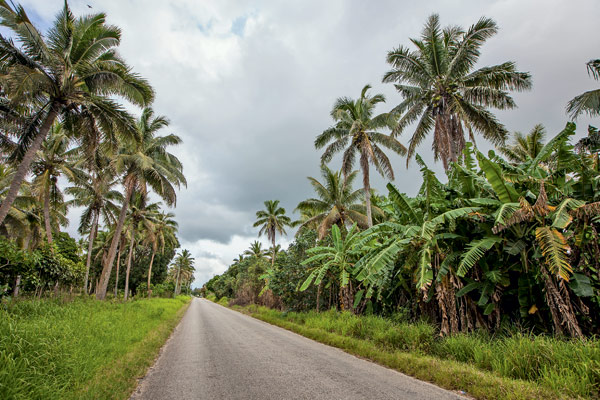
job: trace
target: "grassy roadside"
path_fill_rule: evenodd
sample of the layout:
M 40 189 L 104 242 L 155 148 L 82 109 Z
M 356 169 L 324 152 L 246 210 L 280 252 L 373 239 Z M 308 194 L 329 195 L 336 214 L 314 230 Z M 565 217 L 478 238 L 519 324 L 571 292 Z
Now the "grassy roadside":
M 591 339 L 588 343 L 562 341 L 550 338 L 530 337 L 519 335 L 503 340 L 467 335 L 444 339 L 439 339 L 430 325 L 401 323 L 378 317 L 370 316 L 357 317 L 347 313 L 325 312 L 319 314 L 312 312 L 305 313 L 283 312 L 255 306 L 239 307 L 235 305 L 236 310 L 326 344 L 340 348 L 347 352 L 370 360 L 450 390 L 466 392 L 470 396 L 483 399 L 535 399 L 598 398 L 600 378 L 600 342 Z
M 127 303 L 103 302 L 92 300 L 79 300 L 63 304 L 57 301 L 21 301 L 15 304 L 3 304 L 0 310 L 0 399 L 127 399 L 136 386 L 138 380 L 153 363 L 157 353 L 185 312 L 190 299 L 182 296 L 176 299 L 144 299 Z

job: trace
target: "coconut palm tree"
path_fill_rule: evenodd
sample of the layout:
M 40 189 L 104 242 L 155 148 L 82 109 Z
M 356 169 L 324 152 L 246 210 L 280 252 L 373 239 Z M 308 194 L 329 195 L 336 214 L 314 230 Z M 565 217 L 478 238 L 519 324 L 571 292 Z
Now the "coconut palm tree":
M 178 226 L 177 222 L 173 219 L 176 216 L 172 213 L 159 212 L 154 218 L 153 226 L 153 232 L 145 237 L 145 242 L 150 244 L 152 248 L 152 253 L 148 271 L 148 281 L 147 283 L 148 297 L 151 297 L 151 289 L 150 289 L 152 273 L 152 268 L 155 256 L 160 249 L 161 254 L 164 253 L 165 245 L 168 244 L 174 244 L 178 242 L 175 234 L 177 230 Z
M 149 84 L 132 70 L 117 53 L 116 49 L 120 43 L 120 29 L 105 23 L 105 15 L 101 13 L 75 19 L 66 2 L 47 35 L 42 35 L 33 24 L 22 7 L 12 8 L 5 0 L 0 3 L 0 24 L 11 31 L 20 47 L 12 40 L 0 35 L 0 85 L 4 99 L 14 106 L 0 109 L 4 124 L 12 124 L 11 135 L 18 137 L 10 159 L 18 163 L 11 185 L 0 207 L 0 224 L 3 222 L 36 155 L 56 119 L 60 118 L 71 126 L 76 126 L 81 114 L 93 114 L 107 130 L 133 137 L 138 134 L 132 116 L 112 98 L 119 95 L 136 105 L 145 106 L 153 100 L 154 94 Z
M 91 263 L 92 247 L 98 231 L 100 216 L 103 218 L 104 226 L 109 226 L 115 223 L 115 216 L 118 212 L 118 203 L 122 202 L 123 197 L 121 193 L 113 188 L 118 184 L 113 172 L 106 164 L 104 169 L 100 168 L 96 168 L 91 174 L 83 172 L 80 179 L 76 179 L 75 186 L 66 188 L 65 192 L 74 198 L 68 203 L 78 207 L 84 207 L 80 220 L 78 231 L 82 236 L 85 232 L 89 232 L 88 241 L 88 251 L 86 263 L 86 272 L 84 282 L 84 292 L 87 292 L 89 273 Z
M 52 127 L 48 136 L 37 153 L 36 158 L 32 164 L 32 169 L 34 177 L 32 182 L 35 192 L 37 192 L 38 201 L 43 204 L 43 212 L 47 239 L 48 243 L 52 243 L 52 228 L 50 212 L 50 202 L 63 203 L 63 194 L 58 184 L 58 178 L 62 175 L 73 181 L 82 173 L 76 166 L 72 157 L 73 153 L 69 149 L 69 138 L 61 123 L 57 122 Z
M 342 226 L 357 223 L 361 228 L 366 228 L 368 224 L 366 215 L 364 213 L 364 206 L 358 202 L 363 194 L 360 190 L 354 190 L 352 186 L 359 171 L 352 171 L 344 180 L 341 172 L 333 172 L 325 165 L 321 165 L 321 175 L 323 179 L 323 183 L 319 182 L 316 178 L 308 177 L 311 184 L 318 197 L 305 200 L 299 203 L 296 209 L 301 212 L 301 215 L 310 215 L 311 217 L 306 219 L 301 223 L 300 228 L 312 225 L 313 223 L 317 224 L 318 236 L 320 240 L 326 236 L 332 225 L 337 224 Z
M 142 140 L 124 143 L 114 161 L 115 169 L 122 173 L 122 181 L 125 191 L 122 206 L 115 228 L 115 235 L 107 258 L 103 267 L 100 289 L 97 293 L 97 299 L 104 299 L 121 232 L 124 224 L 132 194 L 136 191 L 143 194 L 147 193 L 149 185 L 169 206 L 176 204 L 176 193 L 174 189 L 187 184 L 182 171 L 182 164 L 177 158 L 166 150 L 168 146 L 181 143 L 181 139 L 175 135 L 157 136 L 156 133 L 162 128 L 168 126 L 168 120 L 163 116 L 154 117 L 153 109 L 145 108 L 137 125 Z
M 499 151 L 508 158 L 511 162 L 518 163 L 522 163 L 530 159 L 535 159 L 545 145 L 544 141 L 546 133 L 544 126 L 542 124 L 538 124 L 526 135 L 524 135 L 520 132 L 515 132 L 513 138 L 513 142 L 509 145 L 498 147 Z
M 469 136 L 471 141 L 475 142 L 474 132 L 478 133 L 497 146 L 503 144 L 508 133 L 506 129 L 488 109 L 493 108 L 502 110 L 511 109 L 517 105 L 507 91 L 522 91 L 532 88 L 531 74 L 517 71 L 514 61 L 473 70 L 479 58 L 481 46 L 498 31 L 498 27 L 492 19 L 482 18 L 467 30 L 454 26 L 441 29 L 438 14 L 429 16 L 420 39 L 410 39 L 416 50 L 401 46 L 388 52 L 387 61 L 393 68 L 383 76 L 383 82 L 393 83 L 404 99 L 392 112 L 403 115 L 392 133 L 395 137 L 413 123 L 418 121 L 409 143 L 407 164 L 430 131 L 434 130 L 433 147 L 435 159 L 442 160 L 445 170 L 449 169 L 450 163 L 458 160 L 465 144 L 465 131 Z
M 319 149 L 330 143 L 325 150 L 321 158 L 323 164 L 328 163 L 336 153 L 343 151 L 342 165 L 341 169 L 345 177 L 351 174 L 357 153 L 360 160 L 360 166 L 363 176 L 363 187 L 367 212 L 367 226 L 373 226 L 370 193 L 369 165 L 373 164 L 378 172 L 390 180 L 394 180 L 394 172 L 390 161 L 382 148 L 386 148 L 400 155 L 406 154 L 406 149 L 402 144 L 392 137 L 381 132 L 381 129 L 394 127 L 395 119 L 392 114 L 386 113 L 373 116 L 376 105 L 385 102 L 385 98 L 381 93 L 369 97 L 368 92 L 371 86 L 367 84 L 362 90 L 359 100 L 354 100 L 345 97 L 337 99 L 330 114 L 336 123 L 333 127 L 326 130 L 315 139 L 315 147 Z
M 174 297 L 178 295 L 180 292 L 182 282 L 186 282 L 186 285 L 190 283 L 193 279 L 193 274 L 195 270 L 194 265 L 194 259 L 191 254 L 187 249 L 183 249 L 181 253 L 176 256 L 173 262 L 172 273 L 174 279 L 175 285 Z
M 582 93 L 574 98 L 568 103 L 566 111 L 573 120 L 583 113 L 586 113 L 592 117 L 600 115 L 600 88 Z M 600 59 L 594 59 L 596 60 L 591 60 L 586 64 L 587 66 L 588 74 L 592 76 L 593 79 L 598 80 L 600 79 Z
M 133 197 L 130 203 L 130 207 L 126 222 L 128 228 L 128 232 L 130 243 L 125 280 L 125 287 L 124 300 L 127 300 L 129 288 L 129 279 L 133 258 L 134 249 L 137 246 L 139 234 L 144 234 L 148 236 L 153 236 L 152 240 L 156 240 L 154 237 L 156 217 L 158 215 L 159 205 L 158 203 L 147 204 L 147 197 L 140 193 L 136 193 Z
M 245 250 L 241 256 L 240 254 L 240 261 L 242 260 L 242 256 L 246 256 L 249 258 L 253 258 L 258 260 L 260 259 L 264 259 L 266 255 L 266 249 L 265 251 L 262 247 L 262 243 L 258 241 L 253 241 L 250 246 L 249 249 Z
M 264 202 L 265 210 L 260 210 L 256 212 L 257 221 L 252 225 L 255 227 L 262 226 L 259 232 L 259 236 L 266 234 L 267 238 L 271 241 L 273 251 L 271 261 L 273 267 L 276 255 L 275 250 L 276 245 L 275 242 L 277 233 L 284 235 L 286 234 L 285 227 L 293 225 L 291 219 L 285 215 L 285 209 L 279 206 L 279 200 L 268 200 Z

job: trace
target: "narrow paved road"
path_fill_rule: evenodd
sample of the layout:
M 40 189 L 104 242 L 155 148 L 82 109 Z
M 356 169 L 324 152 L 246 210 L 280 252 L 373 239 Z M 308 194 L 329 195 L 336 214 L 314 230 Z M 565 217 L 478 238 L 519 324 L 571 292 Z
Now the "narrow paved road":
M 461 399 L 458 395 L 348 354 L 338 350 L 231 310 L 203 299 L 194 299 L 182 321 L 164 348 L 157 362 L 140 384 L 131 399 L 345 399 Z

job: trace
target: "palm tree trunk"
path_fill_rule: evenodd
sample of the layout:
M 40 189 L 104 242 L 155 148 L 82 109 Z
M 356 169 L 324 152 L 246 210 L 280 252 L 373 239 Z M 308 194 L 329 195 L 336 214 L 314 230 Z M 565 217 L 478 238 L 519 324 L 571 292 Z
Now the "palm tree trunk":
M 119 272 L 120 268 L 121 250 L 121 242 L 119 245 L 117 257 L 116 273 L 115 282 L 114 297 L 117 298 L 118 292 L 118 288 Z
M 135 231 L 136 230 L 132 229 L 132 235 L 130 243 L 130 247 L 128 256 L 126 273 L 125 280 L 125 287 L 124 300 L 126 301 L 128 297 L 129 285 L 129 277 L 131 266 L 133 254 L 134 245 L 135 241 Z
M 273 253 L 272 256 L 272 269 L 274 266 L 275 256 L 276 252 L 275 247 L 275 238 L 273 235 L 272 242 Z
M 49 187 L 48 187 L 44 189 L 44 202 L 43 206 L 44 220 L 47 239 L 48 243 L 51 244 L 53 240 L 52 233 L 49 208 Z
M 178 267 L 177 272 L 175 285 L 174 296 L 175 298 L 178 294 L 178 287 L 180 272 L 180 266 L 178 263 Z
M 37 152 L 40 148 L 58 114 L 58 104 L 52 103 L 49 111 L 43 123 L 34 139 L 19 165 L 13 178 L 9 189 L 6 196 L 0 206 L 0 225 L 2 224 L 17 196 L 23 181 L 34 159 Z
M 94 218 L 90 232 L 89 238 L 88 251 L 86 263 L 86 271 L 83 288 L 85 294 L 88 294 L 87 286 L 88 284 L 89 274 L 91 263 L 92 251 L 98 224 L 99 216 L 99 212 L 97 211 Z
M 151 277 L 153 262 L 155 255 L 155 250 L 153 249 L 148 272 L 148 280 L 147 287 L 148 295 L 149 299 L 151 296 L 151 292 L 150 288 L 151 282 Z
M 126 186 L 126 193 L 117 223 L 108 256 L 104 264 L 100 279 L 99 287 L 96 292 L 96 298 L 99 300 L 103 300 L 106 296 L 107 287 L 116 254 L 117 247 L 119 243 L 129 205 L 130 199 L 134 189 L 134 180 L 129 180 Z
M 364 156 L 365 160 L 362 160 L 363 156 L 361 154 L 361 161 L 363 176 L 363 184 L 365 197 L 365 201 L 367 214 L 367 222 L 369 228 L 373 226 L 371 204 L 370 181 L 369 174 L 368 159 L 367 161 L 366 156 Z

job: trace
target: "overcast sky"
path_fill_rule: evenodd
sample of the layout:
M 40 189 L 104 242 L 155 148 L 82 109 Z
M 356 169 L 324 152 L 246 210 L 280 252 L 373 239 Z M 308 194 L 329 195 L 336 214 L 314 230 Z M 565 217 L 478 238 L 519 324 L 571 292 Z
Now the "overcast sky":
M 109 22 L 123 29 L 121 53 L 130 65 L 152 83 L 157 94 L 154 106 L 156 113 L 169 117 L 172 125 L 162 133 L 177 133 L 185 143 L 172 151 L 182 160 L 189 187 L 180 191 L 175 211 L 182 247 L 190 249 L 196 259 L 196 287 L 223 271 L 256 237 L 258 229 L 252 228 L 256 211 L 262 208 L 264 199 L 279 199 L 288 212 L 292 212 L 298 202 L 313 195 L 306 176 L 319 176 L 319 153 L 313 148 L 314 137 L 332 124 L 328 113 L 337 97 L 358 97 L 364 84 L 371 83 L 373 93 L 385 93 L 388 102 L 378 111 L 384 112 L 402 100 L 390 84 L 381 84 L 382 75 L 387 71 L 386 52 L 401 44 L 410 45 L 409 38 L 419 36 L 426 18 L 433 13 L 440 14 L 442 25 L 470 26 L 482 16 L 494 18 L 501 30 L 483 47 L 479 67 L 513 60 L 520 70 L 533 74 L 534 90 L 514 95 L 519 109 L 497 114 L 510 131 L 529 131 L 536 123 L 543 123 L 551 136 L 561 130 L 567 121 L 563 108 L 573 96 L 599 86 L 586 73 L 585 62 L 600 57 L 600 36 L 596 34 L 600 3 L 596 0 L 401 1 L 397 0 L 365 1 L 320 0 L 276 1 L 178 0 L 71 0 L 70 5 L 76 15 L 105 11 Z M 63 0 L 25 0 L 20 2 L 44 31 L 62 6 Z M 420 175 L 414 163 L 406 170 L 404 159 L 393 158 L 397 186 L 412 196 L 419 189 Z M 429 141 L 417 151 L 442 175 L 442 165 L 433 165 Z M 590 120 L 583 118 L 578 121 L 578 135 L 583 135 Z M 376 178 L 374 187 L 385 194 L 385 180 Z M 75 211 L 69 232 L 75 233 L 78 217 Z M 279 241 L 286 247 L 294 232 Z M 331 169 L 339 169 L 339 159 L 332 160 Z M 482 138 L 478 147 L 487 148 Z

